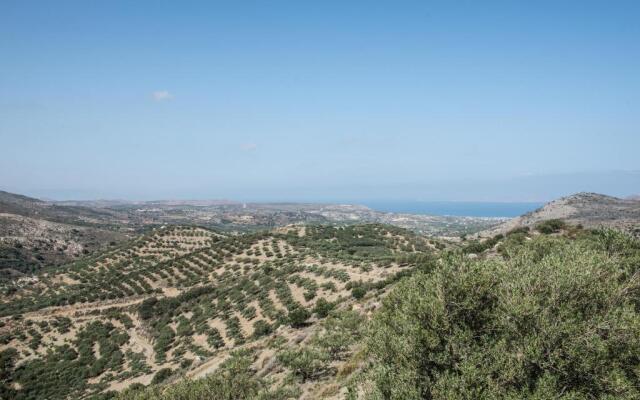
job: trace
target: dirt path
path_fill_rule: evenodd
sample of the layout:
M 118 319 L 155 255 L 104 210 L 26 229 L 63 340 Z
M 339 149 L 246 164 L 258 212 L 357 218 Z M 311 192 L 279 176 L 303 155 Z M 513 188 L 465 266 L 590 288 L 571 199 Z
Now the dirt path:
M 69 316 L 77 312 L 84 312 L 108 309 L 114 307 L 125 307 L 138 304 L 150 296 L 147 296 L 137 298 L 128 300 L 109 303 L 93 303 L 85 305 L 62 306 L 50 307 L 35 311 L 24 313 L 23 316 L 26 319 L 40 319 L 61 316 Z
M 146 339 L 143 335 L 139 333 L 139 328 L 132 328 L 127 331 L 130 337 L 130 341 L 133 343 L 131 348 L 134 352 L 138 352 L 142 351 L 146 358 L 146 362 L 154 369 L 158 366 L 155 362 L 155 353 L 150 341 Z
M 229 351 L 224 350 L 218 353 L 211 359 L 203 363 L 194 369 L 186 373 L 186 376 L 192 378 L 200 378 L 216 370 L 229 356 Z

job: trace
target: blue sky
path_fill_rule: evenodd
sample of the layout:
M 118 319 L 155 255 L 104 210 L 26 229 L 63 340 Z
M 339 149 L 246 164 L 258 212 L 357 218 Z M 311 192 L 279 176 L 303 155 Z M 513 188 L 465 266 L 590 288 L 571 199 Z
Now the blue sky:
M 0 6 L 0 189 L 53 198 L 229 198 L 249 200 L 355 200 L 362 199 L 539 201 L 581 190 L 598 191 L 620 196 L 640 192 L 640 1 L 479 1 L 300 2 L 18 1 L 4 0 Z

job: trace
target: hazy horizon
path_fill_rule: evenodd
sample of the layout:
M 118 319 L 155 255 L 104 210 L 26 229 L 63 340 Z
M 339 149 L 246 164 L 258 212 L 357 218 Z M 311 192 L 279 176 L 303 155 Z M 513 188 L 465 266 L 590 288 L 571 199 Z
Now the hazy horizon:
M 603 173 L 564 174 L 520 177 L 507 180 L 481 181 L 434 182 L 426 184 L 412 185 L 400 183 L 396 186 L 372 185 L 354 185 L 346 187 L 335 187 L 328 190 L 324 187 L 288 188 L 281 188 L 282 194 L 274 196 L 259 196 L 248 197 L 233 191 L 222 192 L 213 187 L 192 188 L 181 192 L 160 192 L 156 189 L 157 195 L 148 195 L 128 196 L 123 193 L 118 194 L 97 191 L 93 193 L 55 188 L 20 191 L 10 187 L 0 187 L 1 190 L 48 200 L 61 201 L 120 200 L 129 201 L 180 200 L 226 200 L 242 202 L 292 202 L 365 204 L 375 202 L 434 202 L 541 203 L 580 192 L 593 192 L 623 198 L 640 194 L 640 171 L 614 171 Z M 398 186 L 403 187 L 402 191 L 398 191 Z
M 58 199 L 230 199 L 244 201 L 346 201 L 383 200 L 446 201 L 546 201 L 581 190 L 623 197 L 640 192 L 640 78 L 640 3 L 630 1 L 602 2 L 441 2 L 203 3 L 111 2 L 98 4 L 79 1 L 45 2 L 5 1 L 0 18 L 0 138 L 4 149 L 0 162 L 0 188 L 21 194 Z

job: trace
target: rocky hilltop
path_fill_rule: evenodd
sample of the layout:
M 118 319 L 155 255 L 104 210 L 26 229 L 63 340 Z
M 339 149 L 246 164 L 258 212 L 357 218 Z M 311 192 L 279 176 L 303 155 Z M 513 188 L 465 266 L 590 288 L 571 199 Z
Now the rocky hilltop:
M 490 236 L 500 233 L 504 233 L 520 227 L 531 227 L 545 220 L 560 219 L 570 224 L 581 225 L 586 228 L 607 227 L 614 228 L 638 235 L 640 231 L 640 200 L 632 198 L 622 199 L 596 193 L 583 192 L 555 200 L 538 209 L 508 221 L 494 229 L 483 232 L 481 236 Z

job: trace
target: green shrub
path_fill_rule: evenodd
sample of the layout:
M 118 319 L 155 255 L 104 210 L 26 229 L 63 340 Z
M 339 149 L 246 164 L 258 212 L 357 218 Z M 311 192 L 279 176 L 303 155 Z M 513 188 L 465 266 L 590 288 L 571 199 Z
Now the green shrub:
M 127 389 L 118 395 L 117 400 L 226 400 L 249 399 L 282 399 L 289 398 L 293 393 L 278 392 L 279 397 L 271 396 L 273 392 L 269 391 L 266 383 L 255 377 L 251 367 L 253 360 L 245 351 L 233 352 L 229 360 L 225 361 L 216 373 L 208 375 L 204 378 L 195 380 L 185 379 L 167 387 L 153 386 L 146 388 Z
M 322 328 L 312 339 L 311 343 L 324 351 L 333 360 L 338 360 L 342 359 L 349 349 L 351 345 L 360 341 L 363 328 L 366 322 L 365 318 L 357 312 L 353 311 L 343 311 L 339 312 L 335 312 L 323 322 Z
M 157 384 L 163 382 L 167 379 L 173 374 L 173 370 L 170 368 L 162 368 L 155 374 L 151 382 L 153 384 Z
M 460 256 L 446 256 L 441 266 L 431 273 L 421 273 L 400 283 L 383 302 L 383 308 L 375 316 L 367 335 L 366 344 L 372 367 L 366 374 L 368 383 L 362 386 L 369 398 L 404 399 L 636 399 L 640 398 L 640 281 L 638 277 L 640 245 L 622 234 L 610 232 L 603 236 L 589 236 L 573 242 L 565 238 L 541 236 L 514 249 L 507 260 L 472 261 Z
M 190 336 L 194 333 L 193 332 L 190 321 L 186 318 L 184 316 L 180 316 L 178 319 L 178 324 L 176 328 L 176 332 L 177 336 L 181 337 Z
M 174 340 L 175 334 L 173 330 L 170 326 L 165 326 L 160 330 L 159 334 L 156 339 L 154 346 L 154 350 L 156 353 L 156 361 L 160 363 L 165 362 L 165 354 L 169 349 Z
M 297 328 L 304 326 L 311 315 L 306 309 L 298 307 L 291 311 L 288 315 L 288 319 L 289 323 L 292 327 Z
M 359 299 L 363 298 L 366 294 L 367 292 L 367 288 L 363 285 L 354 286 L 351 290 L 352 295 L 355 299 Z
M 540 233 L 547 234 L 556 233 L 563 229 L 567 228 L 567 224 L 563 221 L 559 219 L 552 219 L 537 223 L 536 228 Z
M 501 233 L 491 238 L 486 239 L 483 241 L 473 241 L 468 244 L 462 249 L 463 253 L 469 254 L 471 253 L 478 254 L 492 248 L 501 241 L 504 237 Z
M 144 300 L 140 305 L 138 309 L 138 313 L 141 319 L 145 320 L 150 319 L 153 315 L 153 309 L 156 304 L 158 301 L 155 297 L 151 297 L 151 298 Z
M 308 301 L 309 301 L 316 297 L 316 293 L 317 294 L 315 290 L 308 290 L 303 293 L 303 295 L 305 300 Z
M 313 311 L 318 317 L 319 318 L 325 318 L 329 313 L 335 306 L 335 304 L 327 301 L 325 298 L 319 298 L 317 301 Z
M 13 388 L 9 384 L 11 373 L 15 365 L 16 360 L 18 357 L 18 353 L 16 349 L 10 347 L 0 351 L 0 398 L 14 398 L 15 392 Z
M 217 349 L 218 348 L 223 347 L 225 344 L 223 339 L 218 329 L 216 328 L 211 328 L 211 329 L 208 333 L 207 339 L 207 343 L 212 347 Z
M 273 327 L 267 322 L 263 320 L 258 320 L 253 323 L 254 330 L 253 334 L 256 338 L 258 337 L 265 336 L 273 332 Z
M 514 228 L 507 232 L 506 235 L 507 237 L 516 234 L 525 234 L 529 233 L 530 229 L 529 227 L 525 226 L 521 227 Z
M 292 371 L 294 375 L 300 378 L 303 383 L 321 373 L 327 366 L 325 354 L 311 347 L 303 347 L 298 349 L 289 349 L 278 353 L 277 358 L 280 363 Z

